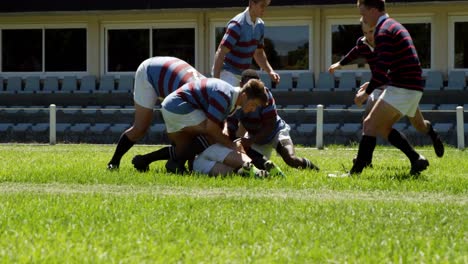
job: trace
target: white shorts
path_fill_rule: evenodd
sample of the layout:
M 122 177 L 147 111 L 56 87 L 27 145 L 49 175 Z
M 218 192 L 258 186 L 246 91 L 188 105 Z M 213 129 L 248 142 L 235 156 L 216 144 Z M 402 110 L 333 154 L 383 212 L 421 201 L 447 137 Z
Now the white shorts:
M 166 127 L 167 133 L 173 133 L 181 131 L 184 128 L 198 125 L 207 119 L 205 114 L 202 110 L 196 109 L 190 113 L 184 114 L 179 114 L 173 113 L 162 107 L 161 111 Z
M 147 71 L 147 66 L 150 62 L 150 58 L 141 63 L 137 70 L 135 74 L 135 78 L 134 89 L 133 94 L 135 103 L 145 108 L 153 109 L 158 99 L 155 91 L 153 87 L 148 80 Z
M 285 127 L 277 133 L 269 143 L 261 145 L 255 144 L 252 145 L 251 148 L 260 153 L 268 159 L 270 159 L 272 154 L 273 149 L 276 149 L 277 146 L 280 141 L 287 140 L 287 139 L 291 140 L 290 133 L 290 127 L 287 123 Z
M 193 165 L 193 170 L 197 172 L 205 174 L 209 174 L 214 166 L 218 163 L 222 163 L 226 158 L 233 150 L 226 147 L 220 144 L 214 144 L 206 149 L 195 158 Z
M 419 105 L 420 100 L 423 94 L 421 91 L 410 90 L 402 88 L 391 86 L 387 86 L 387 87 L 379 98 L 389 104 L 396 109 L 403 115 L 410 117 L 414 117 Z
M 222 70 L 220 73 L 220 79 L 230 84 L 235 87 L 239 87 L 240 86 L 241 76 L 239 75 L 237 75 L 225 70 Z
M 365 115 L 366 115 L 370 112 L 377 101 L 383 92 L 383 90 L 381 89 L 375 89 L 369 96 L 366 103 Z

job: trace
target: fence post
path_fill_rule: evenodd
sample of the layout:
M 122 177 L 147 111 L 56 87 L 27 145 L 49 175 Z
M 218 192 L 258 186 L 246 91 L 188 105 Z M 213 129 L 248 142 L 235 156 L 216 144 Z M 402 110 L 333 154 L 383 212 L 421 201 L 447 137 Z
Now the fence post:
M 320 104 L 318 105 L 317 106 L 317 110 L 316 129 L 316 145 L 317 149 L 323 149 L 323 112 L 324 106 Z
M 56 106 L 55 104 L 51 104 L 49 107 L 50 118 L 49 123 L 49 144 L 51 145 L 55 145 L 56 143 Z
M 457 135 L 458 149 L 462 150 L 465 148 L 465 144 L 464 125 L 464 110 L 462 106 L 458 106 L 456 109 L 457 129 Z

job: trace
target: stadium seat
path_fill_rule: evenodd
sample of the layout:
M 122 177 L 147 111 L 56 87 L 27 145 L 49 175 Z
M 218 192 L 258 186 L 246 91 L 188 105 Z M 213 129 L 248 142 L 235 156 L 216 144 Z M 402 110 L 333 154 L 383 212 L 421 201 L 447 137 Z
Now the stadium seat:
M 80 106 L 67 106 L 67 107 L 62 109 L 63 113 L 66 114 L 76 114 L 80 112 L 82 107 Z
M 34 93 L 40 90 L 40 78 L 37 76 L 28 76 L 25 81 L 25 85 L 24 90 L 19 93 Z
M 260 79 L 264 84 L 266 87 L 271 89 L 272 87 L 272 82 L 270 77 L 267 73 L 263 72 L 261 72 L 259 73 Z
M 95 92 L 100 93 L 109 93 L 114 91 L 115 89 L 115 80 L 114 76 L 110 75 L 105 75 L 100 78 L 100 80 L 99 89 Z
M 441 90 L 441 89 L 443 86 L 443 77 L 442 72 L 438 71 L 428 71 L 427 74 L 427 76 L 425 80 L 425 89 L 428 90 Z
M 63 79 L 61 88 L 60 93 L 72 93 L 77 91 L 78 89 L 77 82 L 77 78 L 74 76 L 65 76 Z
M 334 81 L 334 76 L 331 74 L 327 72 L 321 72 L 319 75 L 319 77 L 316 86 L 314 90 L 317 91 L 330 91 L 334 89 L 335 88 Z
M 43 106 L 29 106 L 23 110 L 25 114 L 26 113 L 29 114 L 33 114 L 41 112 L 44 108 Z
M 459 106 L 456 104 L 440 104 L 438 108 L 438 110 L 445 110 L 456 111 L 456 108 Z
M 448 80 L 447 87 L 445 87 L 445 90 L 462 90 L 465 88 L 466 84 L 465 72 L 463 71 L 450 71 L 448 74 Z
M 3 92 L 4 92 L 4 80 L 2 76 L 0 76 L 0 93 Z
M 81 83 L 79 91 L 75 91 L 78 93 L 91 93 L 95 91 L 96 89 L 96 77 L 92 75 L 86 75 L 88 76 L 84 76 L 81 80 Z
M 346 109 L 347 106 L 346 105 L 338 104 L 332 104 L 330 105 L 329 105 L 325 108 L 328 109 L 339 110 Z
M 338 89 L 335 91 L 351 91 L 355 89 L 356 87 L 356 74 L 353 72 L 343 72 L 341 75 Z
M 323 127 L 323 132 L 326 133 L 332 133 L 336 132 L 337 128 L 338 130 L 339 124 L 337 123 L 327 123 L 329 124 L 324 124 Z
M 316 131 L 316 124 L 304 123 L 300 124 L 299 124 L 296 129 L 299 133 L 304 134 L 314 132 Z
M 59 89 L 59 82 L 57 77 L 52 77 L 50 76 L 45 78 L 44 83 L 43 90 L 39 92 L 44 93 L 50 93 L 57 92 Z
M 33 132 L 45 132 L 49 130 L 49 123 L 36 123 L 38 124 L 34 124 L 31 129 L 32 129 Z
M 362 126 L 362 124 L 360 123 L 345 123 L 340 129 L 342 132 L 347 133 L 356 133 L 360 131 Z
M 408 125 L 406 123 L 400 122 L 399 123 L 395 123 L 393 126 L 393 128 L 401 132 L 402 131 L 404 131 L 407 127 Z
M 22 108 L 28 108 L 25 106 L 9 106 L 5 111 L 6 113 L 11 114 L 15 114 L 20 112 L 23 111 Z
M 434 130 L 436 130 L 438 132 L 442 133 L 446 133 L 450 131 L 452 129 L 453 125 L 452 123 L 437 123 L 435 124 L 434 125 Z
M 362 72 L 360 80 L 360 86 L 364 84 L 365 82 L 369 82 L 370 81 L 372 77 L 372 73 L 369 71 L 364 71 L 366 72 Z
M 6 132 L 10 130 L 14 125 L 15 124 L 9 123 L 0 123 L 0 132 Z
M 67 123 L 57 123 L 56 126 L 56 132 L 66 132 L 71 126 L 71 124 Z
M 7 81 L 6 92 L 13 93 L 17 93 L 22 91 L 22 78 L 20 77 L 16 77 L 8 77 Z
M 83 114 L 90 115 L 96 115 L 99 110 L 100 110 L 101 106 L 92 105 L 88 105 L 88 106 L 85 107 L 87 108 L 82 108 L 81 110 Z
M 280 83 L 276 85 L 276 90 L 279 91 L 289 91 L 293 86 L 293 82 L 292 73 L 281 73 L 280 76 Z
M 432 110 L 436 108 L 436 105 L 432 104 L 420 104 L 419 107 L 420 110 L 423 111 Z
M 127 129 L 131 126 L 131 124 L 127 124 L 119 123 L 118 124 L 114 124 L 110 127 L 110 131 L 114 133 L 121 133 Z
M 113 105 L 109 105 L 102 108 L 101 109 L 101 113 L 105 115 L 112 115 L 118 112 L 119 112 L 119 111 L 121 107 L 119 106 Z
M 303 109 L 303 105 L 288 105 L 282 108 L 282 110 L 287 114 L 295 114 L 299 112 Z
M 29 123 L 19 123 L 15 125 L 14 124 L 13 128 L 12 128 L 14 132 L 24 132 L 28 130 L 30 127 L 31 129 L 31 124 Z
M 70 128 L 70 131 L 73 132 L 85 132 L 90 126 L 90 124 L 88 123 L 77 123 L 73 124 Z
M 133 76 L 129 75 L 121 75 L 119 81 L 117 90 L 114 92 L 123 93 L 127 93 L 132 91 L 133 90 L 134 80 Z
M 315 87 L 314 82 L 314 77 L 313 73 L 308 71 L 309 72 L 303 72 L 299 73 L 296 88 L 292 90 L 295 91 L 309 91 L 313 89 Z
M 110 126 L 110 124 L 106 123 L 97 123 L 89 127 L 90 132 L 101 133 L 108 129 Z
M 155 133 L 164 133 L 166 131 L 166 127 L 164 123 L 159 123 L 152 125 L 150 128 L 150 132 Z

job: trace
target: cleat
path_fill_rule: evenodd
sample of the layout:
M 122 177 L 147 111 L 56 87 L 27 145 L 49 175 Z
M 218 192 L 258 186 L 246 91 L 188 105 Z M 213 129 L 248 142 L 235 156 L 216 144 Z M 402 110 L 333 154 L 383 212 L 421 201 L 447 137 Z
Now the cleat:
M 109 163 L 107 165 L 107 170 L 110 171 L 115 171 L 119 169 L 119 164 L 115 164 Z
M 364 167 L 365 168 L 373 168 L 373 166 L 372 162 L 365 162 Z M 352 163 L 353 161 L 353 166 L 356 162 L 357 158 L 355 158 L 357 157 L 353 158 Z
M 280 167 L 273 162 L 269 160 L 267 161 L 266 161 L 264 165 L 265 169 L 269 174 L 269 175 L 274 176 L 279 176 L 284 177 L 286 176 L 280 168 Z
M 415 161 L 411 163 L 411 167 L 410 174 L 413 175 L 418 175 L 423 171 L 429 166 L 429 162 L 428 161 L 424 156 L 420 155 L 418 159 Z
M 137 155 L 133 157 L 132 162 L 133 165 L 135 169 L 139 172 L 145 172 L 149 171 L 149 165 L 144 159 L 142 155 Z
M 305 158 L 303 159 L 305 160 L 307 165 L 306 166 L 307 169 L 313 170 L 318 172 L 319 170 L 320 172 L 320 168 L 314 164 L 309 160 Z
M 252 177 L 260 179 L 268 178 L 269 174 L 266 170 L 261 170 L 255 167 L 252 163 L 248 162 L 247 162 L 243 164 L 243 165 L 238 171 L 237 173 L 245 177 Z
M 165 165 L 166 170 L 171 173 L 178 174 L 182 175 L 187 173 L 187 171 L 184 164 L 179 163 L 178 161 L 172 160 L 168 160 Z

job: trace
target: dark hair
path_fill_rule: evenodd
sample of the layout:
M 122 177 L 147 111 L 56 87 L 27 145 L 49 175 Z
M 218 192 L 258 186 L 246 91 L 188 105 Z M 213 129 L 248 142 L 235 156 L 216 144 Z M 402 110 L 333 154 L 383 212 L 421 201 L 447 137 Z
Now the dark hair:
M 383 12 L 385 11 L 385 0 L 358 0 L 358 6 L 363 5 L 368 8 L 376 8 L 378 11 Z
M 255 79 L 259 80 L 260 78 L 258 74 L 255 70 L 251 69 L 247 69 L 242 72 L 241 79 L 241 86 L 242 86 L 247 83 L 250 79 Z
M 259 80 L 255 79 L 251 79 L 246 83 L 245 83 L 241 89 L 241 93 L 244 92 L 249 100 L 255 100 L 257 99 L 261 101 L 264 106 L 268 103 L 268 99 L 265 88 L 264 83 Z

